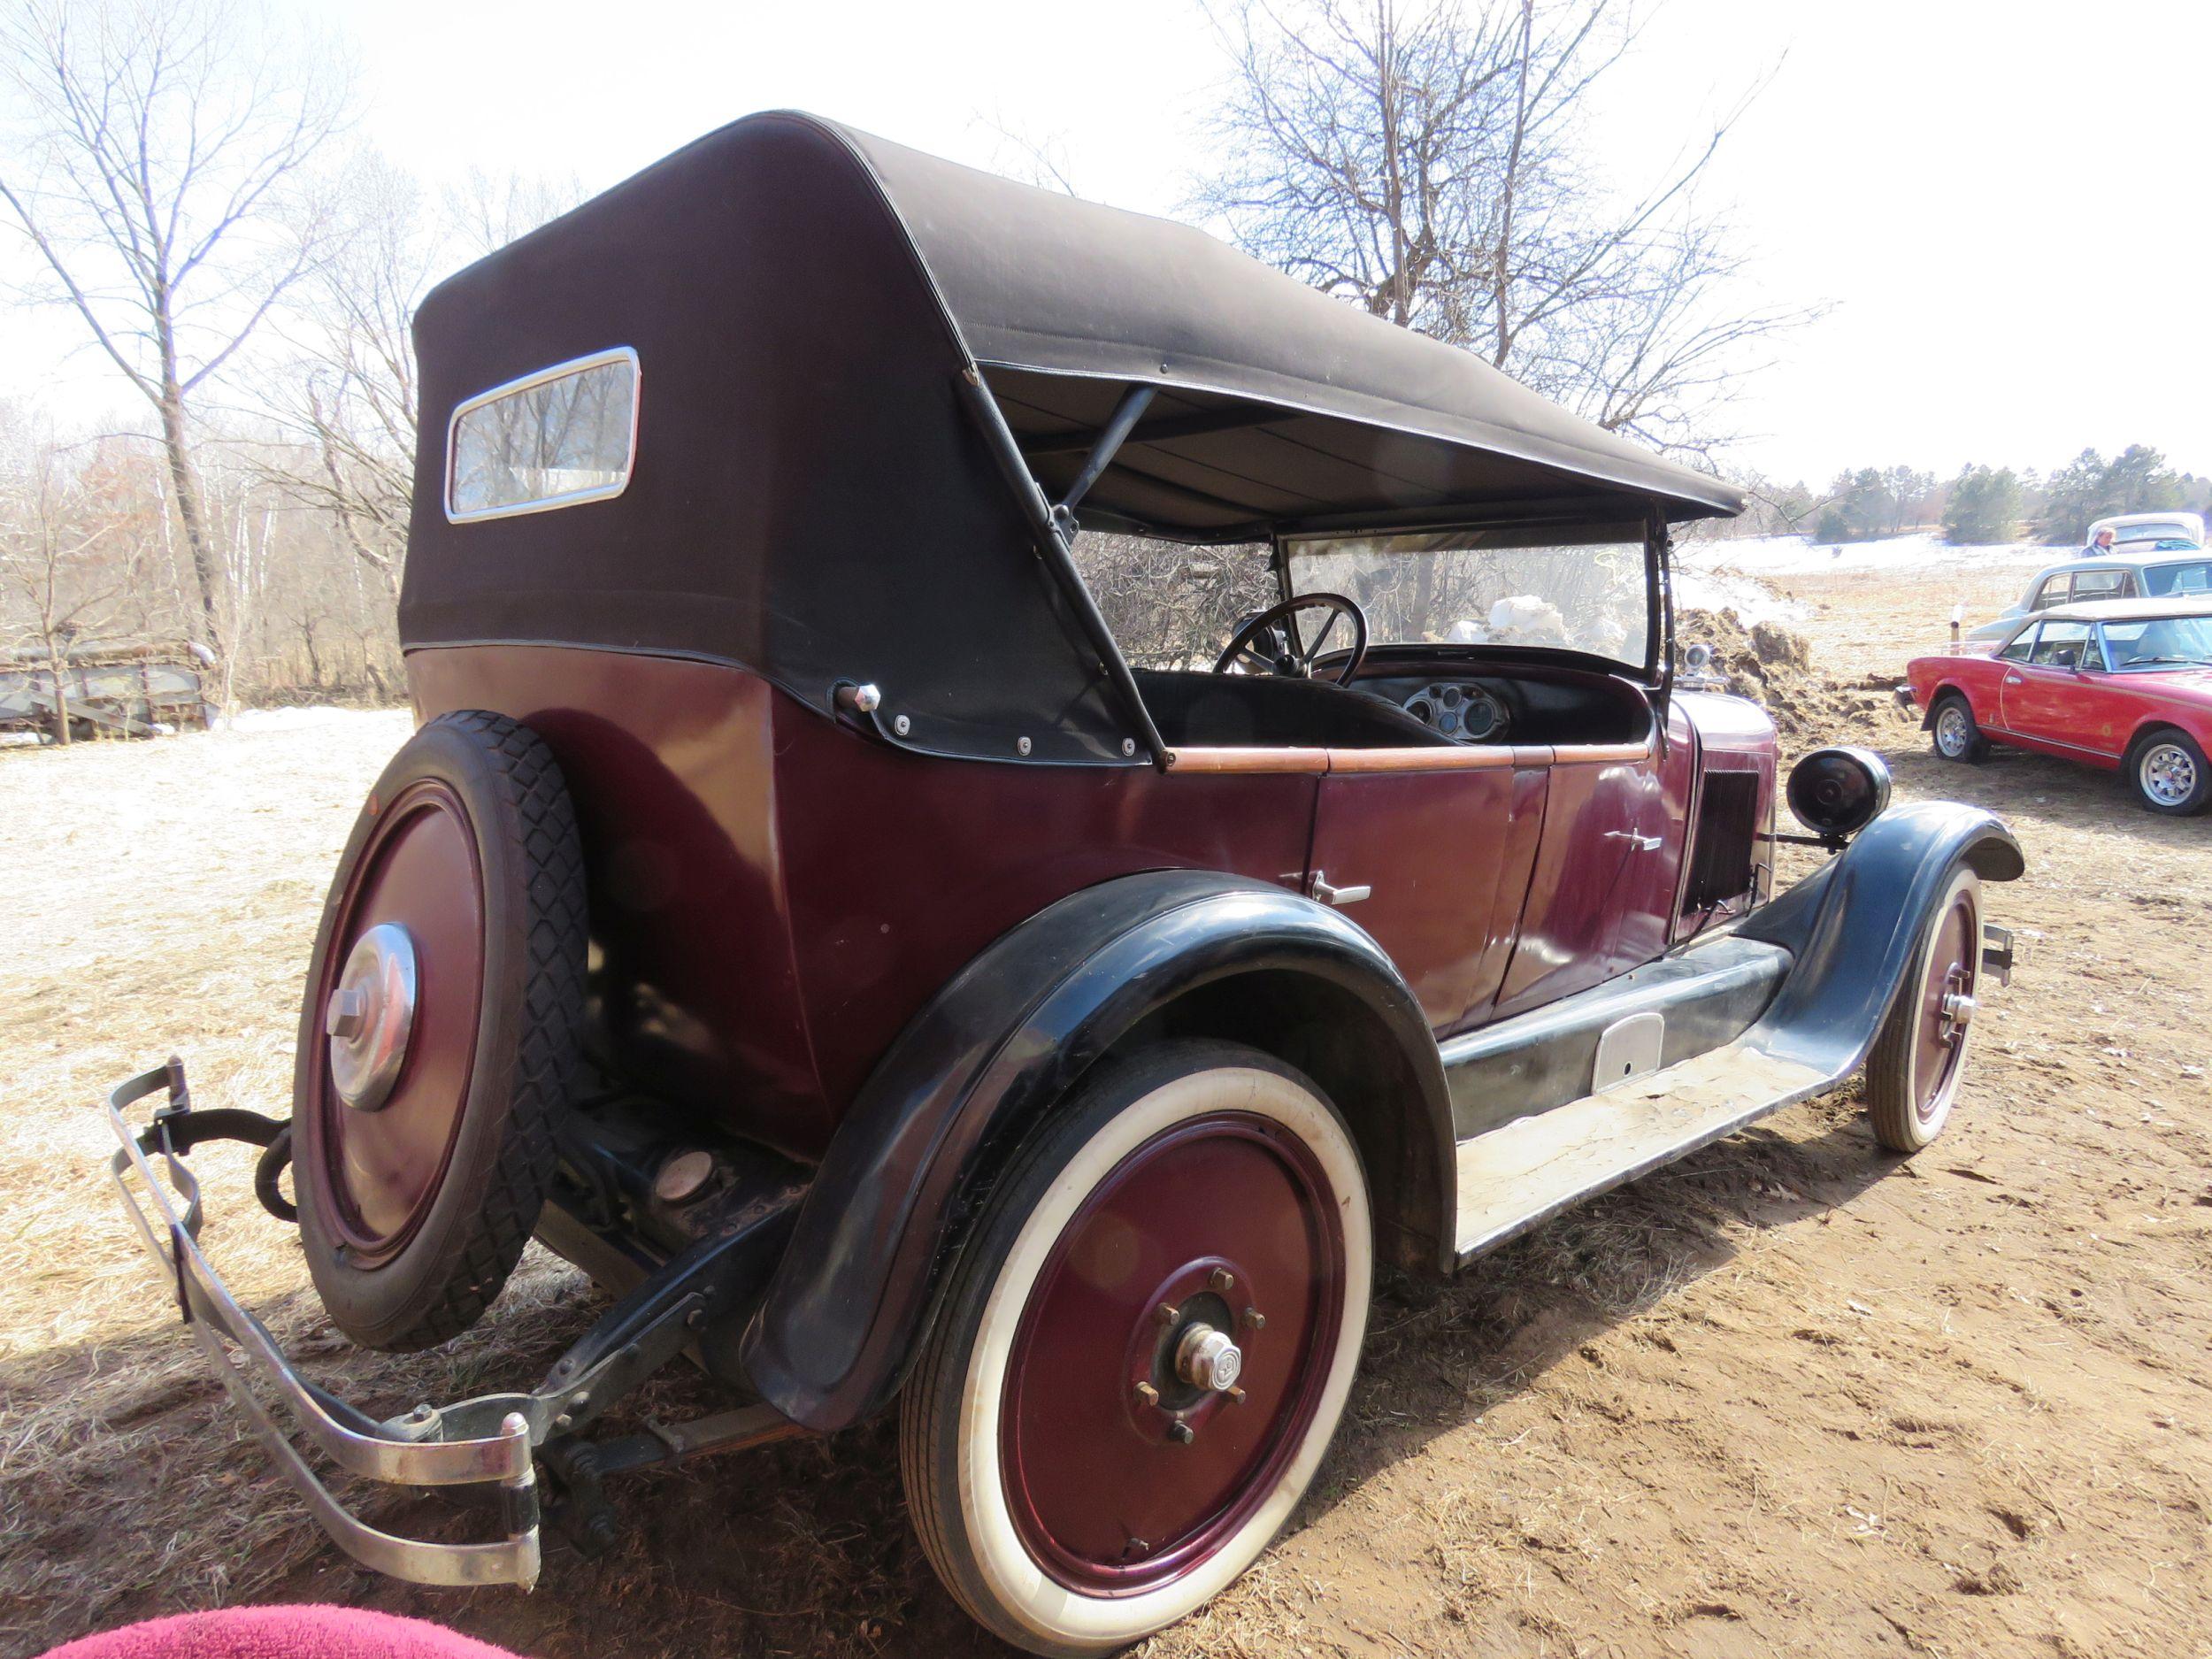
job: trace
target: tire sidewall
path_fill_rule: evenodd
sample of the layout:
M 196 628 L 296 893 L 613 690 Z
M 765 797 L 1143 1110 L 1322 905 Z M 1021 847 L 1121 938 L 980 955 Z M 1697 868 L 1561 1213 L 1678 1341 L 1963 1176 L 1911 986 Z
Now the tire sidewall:
M 1916 1109 L 1922 1096 L 1921 1058 L 1917 1039 L 1908 1038 L 1903 1050 L 1904 1083 L 1909 1109 L 1904 1115 L 1904 1128 L 1916 1152 L 1933 1143 L 1946 1127 L 1965 1074 L 1975 1025 L 1971 1020 L 1960 1032 L 1958 1043 L 1940 1098 L 1931 1111 L 1924 1114 Z M 1908 1020 L 1914 1018 L 1942 928 L 1962 894 L 1971 894 L 1973 924 L 1969 935 L 1970 949 L 1978 949 L 1982 918 L 1981 883 L 1972 868 L 1962 865 L 1953 872 L 1914 956 L 1910 976 L 1901 991 L 1901 1005 Z M 1979 992 L 1979 973 L 1976 974 L 1976 992 Z
M 936 1442 L 926 1449 L 936 1486 L 958 1506 L 949 1535 L 962 1599 L 1001 1634 L 1037 1653 L 1077 1655 L 1114 1651 L 1192 1613 L 1243 1573 L 1287 1522 L 1326 1454 L 1352 1383 L 1364 1335 L 1373 1269 L 1371 1209 L 1364 1176 L 1350 1132 L 1318 1088 L 1291 1069 L 1240 1045 L 1195 1042 L 1164 1045 L 1087 1096 L 1049 1145 L 994 1197 L 992 1215 L 970 1244 L 940 1317 L 941 1333 L 957 1332 L 941 1362 L 956 1379 L 956 1404 L 941 1415 Z M 1344 1298 L 1325 1380 L 1304 1436 L 1263 1502 L 1211 1556 L 1173 1580 L 1124 1596 L 1088 1596 L 1061 1585 L 1035 1563 L 1023 1543 L 1007 1500 L 1001 1458 L 1000 1417 L 1009 1358 L 1031 1294 L 1064 1229 L 1088 1197 L 1132 1151 L 1191 1118 L 1241 1110 L 1264 1117 L 1294 1133 L 1320 1165 L 1339 1202 L 1345 1251 Z
M 444 1176 L 419 1228 L 396 1256 L 373 1269 L 352 1267 L 340 1254 L 341 1232 L 325 1214 L 320 1182 L 296 1177 L 296 1205 L 311 1277 L 334 1322 L 365 1347 L 399 1346 L 426 1286 L 449 1269 L 462 1234 L 484 1211 L 511 1113 L 530 965 L 527 872 L 517 869 L 524 830 L 511 790 L 482 746 L 465 728 L 440 720 L 423 726 L 387 765 L 357 820 L 326 897 L 303 998 L 296 1052 L 294 1097 L 297 1170 L 304 1173 L 327 1156 L 314 1101 L 320 1079 L 322 996 L 354 872 L 380 822 L 382 808 L 415 782 L 434 779 L 457 786 L 481 877 L 483 979 L 468 1092 Z

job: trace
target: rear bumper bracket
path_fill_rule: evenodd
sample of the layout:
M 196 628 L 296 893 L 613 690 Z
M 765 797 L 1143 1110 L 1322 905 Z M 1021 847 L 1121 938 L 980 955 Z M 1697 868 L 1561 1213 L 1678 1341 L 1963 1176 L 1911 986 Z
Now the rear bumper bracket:
M 208 1134 L 195 1116 L 180 1062 L 173 1061 L 118 1085 L 105 1104 L 118 1147 L 108 1166 L 132 1223 L 192 1334 L 268 1452 L 332 1540 L 360 1563 L 406 1581 L 452 1588 L 509 1583 L 528 1590 L 541 1574 L 541 1509 L 535 1457 L 542 1450 L 557 1473 L 565 1456 L 597 1448 L 574 1433 L 682 1350 L 710 1317 L 726 1312 L 765 1271 L 758 1257 L 781 1242 L 780 1225 L 704 1240 L 646 1279 L 584 1333 L 535 1393 L 490 1394 L 380 1422 L 300 1375 L 264 1324 L 236 1301 L 199 1248 L 203 1216 L 198 1183 L 183 1154 L 198 1140 L 250 1136 Z M 502 1537 L 487 1542 L 446 1543 L 401 1537 L 373 1526 L 347 1508 L 303 1454 L 264 1394 L 281 1405 L 295 1428 L 338 1469 L 365 1480 L 411 1487 L 473 1488 L 495 1499 Z M 764 1404 L 719 1413 L 679 1429 L 668 1445 L 633 1446 L 637 1435 L 603 1443 L 621 1468 L 764 1443 L 799 1430 Z M 142 1130 L 133 1129 L 128 1109 L 155 1095 L 166 1096 Z M 255 1116 L 207 1111 L 199 1119 Z

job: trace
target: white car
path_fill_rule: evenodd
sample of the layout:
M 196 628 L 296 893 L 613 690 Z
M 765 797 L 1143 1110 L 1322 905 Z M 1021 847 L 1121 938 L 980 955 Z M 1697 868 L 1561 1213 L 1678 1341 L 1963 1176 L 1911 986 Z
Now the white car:
M 2200 515 L 2178 510 L 2118 515 L 2098 519 L 2089 526 L 2086 540 L 2093 543 L 2100 534 L 2108 528 L 2115 533 L 2114 554 L 2176 550 L 2162 544 L 2179 541 L 2199 549 L 2205 544 L 2205 521 Z
M 2004 638 L 2024 615 L 2071 603 L 2142 597 L 2164 597 L 2212 592 L 2212 554 L 2202 550 L 2200 537 L 2196 553 L 2166 551 L 2154 554 L 2148 549 L 2173 538 L 2160 537 L 2157 541 L 2138 541 L 2133 550 L 2075 557 L 2037 572 L 2018 600 L 1996 618 L 1964 632 L 1963 641 L 1990 646 Z M 2131 515 L 2170 526 L 2196 521 L 2194 514 Z M 2116 526 L 2123 521 L 2108 519 L 2099 523 Z M 2127 547 L 2116 535 L 2116 548 Z

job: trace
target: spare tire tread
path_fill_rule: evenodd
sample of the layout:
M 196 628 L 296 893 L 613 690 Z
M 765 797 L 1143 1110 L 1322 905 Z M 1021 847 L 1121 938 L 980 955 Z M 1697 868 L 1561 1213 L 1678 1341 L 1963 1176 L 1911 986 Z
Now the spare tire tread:
M 556 1171 L 557 1115 L 566 1109 L 584 1019 L 588 893 L 580 835 L 565 779 L 550 750 L 538 735 L 507 716 L 465 710 L 427 722 L 409 747 L 441 729 L 465 735 L 480 770 L 472 788 L 480 842 L 502 846 L 520 867 L 515 887 L 527 930 L 511 941 L 503 970 L 486 961 L 486 996 L 512 996 L 514 1040 L 502 1074 L 479 1073 L 470 1080 L 471 1099 L 495 1102 L 503 1115 L 474 1172 L 449 1171 L 472 1183 L 473 1197 L 434 1238 L 427 1230 L 414 1240 L 425 1252 L 365 1273 L 334 1254 L 311 1205 L 303 1205 L 303 1235 L 326 1307 L 340 1328 L 362 1345 L 389 1351 L 411 1351 L 448 1341 L 475 1325 L 503 1289 L 534 1229 Z M 325 914 L 325 933 L 334 924 L 355 854 L 350 847 Z M 403 748 L 378 785 L 380 795 L 411 752 Z M 303 1066 L 310 1039 L 303 1010 Z M 318 941 L 318 964 L 328 945 Z
M 429 1347 L 459 1335 L 480 1319 L 512 1273 L 534 1228 L 556 1167 L 555 1115 L 565 1107 L 580 1039 L 588 913 L 580 837 L 565 780 L 544 742 L 520 724 L 498 714 L 470 710 L 440 718 L 447 724 L 478 734 L 512 789 L 511 799 L 532 872 L 528 885 L 535 917 L 527 944 L 531 963 L 516 1083 L 508 1092 L 512 1106 L 510 1128 L 491 1175 L 481 1230 L 468 1230 L 458 1270 L 446 1279 L 444 1294 L 424 1309 L 405 1347 Z

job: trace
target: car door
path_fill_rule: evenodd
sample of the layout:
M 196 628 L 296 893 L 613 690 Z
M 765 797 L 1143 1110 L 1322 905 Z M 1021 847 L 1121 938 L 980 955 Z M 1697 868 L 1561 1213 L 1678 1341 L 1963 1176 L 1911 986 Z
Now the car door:
M 2001 726 L 2016 735 L 2067 748 L 2080 747 L 2078 703 L 2084 667 L 2094 649 L 2092 624 L 2081 621 L 2046 618 L 2025 660 L 2007 663 L 2000 686 Z
M 1687 828 L 1687 803 L 1695 766 L 1694 740 L 1686 715 L 1670 708 L 1667 741 L 1627 749 L 1565 746 L 1555 749 L 1548 782 L 1542 833 L 1509 963 L 1497 988 L 1492 1017 L 1507 1018 L 1583 990 L 1663 954 L 1671 929 Z
M 1330 772 L 1320 780 L 1307 887 L 1312 896 L 1343 908 L 1388 954 L 1420 1002 L 1432 1026 L 1442 1032 L 1459 1025 L 1471 1002 L 1486 1002 L 1503 971 L 1543 818 L 1546 771 L 1540 764 L 1517 764 L 1515 749 L 1469 748 L 1332 751 Z

